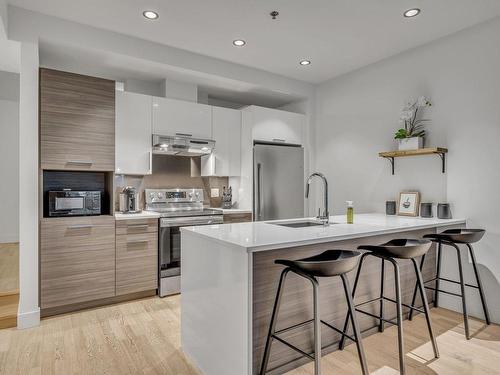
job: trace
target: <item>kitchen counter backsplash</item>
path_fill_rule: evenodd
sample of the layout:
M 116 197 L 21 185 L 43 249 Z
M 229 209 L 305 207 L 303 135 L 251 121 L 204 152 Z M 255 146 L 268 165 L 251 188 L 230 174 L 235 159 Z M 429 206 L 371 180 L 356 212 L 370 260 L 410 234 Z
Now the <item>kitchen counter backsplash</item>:
M 204 190 L 204 204 L 213 207 L 221 207 L 222 191 L 223 187 L 228 185 L 228 177 L 200 177 L 200 158 L 181 157 L 168 155 L 154 155 L 152 161 L 153 174 L 142 176 L 120 175 L 115 175 L 115 208 L 118 212 L 119 206 L 119 195 L 125 186 L 132 186 L 136 188 L 139 194 L 140 208 L 144 209 L 145 200 L 144 191 L 147 188 L 199 188 Z M 210 194 L 211 188 L 220 188 L 220 198 L 210 198 Z

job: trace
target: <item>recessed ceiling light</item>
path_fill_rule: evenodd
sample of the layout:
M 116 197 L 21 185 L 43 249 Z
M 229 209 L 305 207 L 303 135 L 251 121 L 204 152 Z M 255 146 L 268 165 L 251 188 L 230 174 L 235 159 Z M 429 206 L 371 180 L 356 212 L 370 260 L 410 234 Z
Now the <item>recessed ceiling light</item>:
M 311 63 L 311 61 L 309 60 L 301 60 L 300 63 L 300 65 L 305 66 L 310 65 Z
M 241 47 L 245 45 L 247 43 L 243 40 L 239 39 L 235 40 L 234 39 L 233 44 L 234 46 Z
M 155 20 L 159 18 L 159 14 L 157 12 L 149 10 L 147 10 L 143 12 L 143 16 L 148 19 L 151 20 Z
M 414 17 L 420 14 L 421 10 L 417 8 L 412 8 L 414 9 L 410 9 L 404 12 L 404 17 L 409 18 Z

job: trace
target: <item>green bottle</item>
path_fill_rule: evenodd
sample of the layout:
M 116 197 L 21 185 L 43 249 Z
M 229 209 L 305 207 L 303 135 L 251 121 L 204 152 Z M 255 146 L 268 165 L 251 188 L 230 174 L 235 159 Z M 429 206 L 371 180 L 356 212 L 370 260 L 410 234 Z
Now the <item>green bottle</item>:
M 346 201 L 347 205 L 347 224 L 353 224 L 354 220 L 354 214 L 353 201 Z

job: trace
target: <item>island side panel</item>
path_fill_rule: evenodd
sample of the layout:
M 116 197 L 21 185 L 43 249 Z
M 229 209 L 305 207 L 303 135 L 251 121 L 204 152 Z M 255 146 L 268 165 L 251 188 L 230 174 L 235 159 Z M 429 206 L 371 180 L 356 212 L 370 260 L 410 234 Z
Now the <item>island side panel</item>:
M 357 239 L 259 252 L 253 253 L 253 308 L 252 315 L 253 359 L 253 374 L 258 374 L 261 363 L 279 277 L 284 266 L 274 264 L 274 259 L 297 259 L 317 254 L 327 249 L 338 249 L 355 250 L 361 244 L 380 244 L 395 238 L 419 238 L 428 233 L 436 233 L 435 228 L 426 230 L 410 231 L 387 235 L 374 236 Z M 278 319 L 277 330 L 311 319 L 313 315 L 312 307 L 312 287 L 309 281 L 290 273 L 287 278 Z M 322 319 L 341 329 L 344 323 L 347 309 L 342 283 L 339 277 L 320 278 L 320 311 Z M 381 259 L 369 257 L 364 262 L 355 302 L 361 302 L 378 297 L 380 292 Z M 279 342 L 274 341 L 268 368 L 271 374 L 282 374 L 309 361 L 308 359 L 298 358 L 300 355 Z M 313 351 L 313 324 L 285 333 L 281 337 L 309 353 Z M 401 284 L 404 303 L 410 304 L 416 280 L 411 260 L 399 261 L 401 276 Z M 322 330 L 322 346 L 330 345 L 323 353 L 331 352 L 337 349 L 337 345 L 331 345 L 340 341 L 340 335 L 325 327 Z M 434 245 L 427 256 L 423 272 L 424 280 L 434 277 L 436 266 L 436 255 Z M 394 299 L 394 272 L 391 264 L 386 261 L 385 295 Z M 357 317 L 362 331 L 378 325 L 375 319 L 358 313 Z M 385 301 L 385 310 L 386 318 L 395 319 L 396 311 L 394 304 Z M 379 307 L 378 301 L 362 307 L 366 311 L 377 314 Z M 356 270 L 347 275 L 353 287 Z M 378 332 L 375 327 L 364 334 L 365 336 Z M 427 291 L 428 301 L 433 301 L 432 291 Z M 406 318 L 408 309 L 403 308 Z M 416 304 L 421 305 L 419 296 Z
M 183 351 L 193 363 L 204 375 L 221 375 L 248 374 L 250 346 L 248 330 L 250 317 L 249 306 L 250 298 L 249 271 L 250 267 L 249 256 L 246 249 L 198 236 L 187 231 L 181 231 L 181 345 Z

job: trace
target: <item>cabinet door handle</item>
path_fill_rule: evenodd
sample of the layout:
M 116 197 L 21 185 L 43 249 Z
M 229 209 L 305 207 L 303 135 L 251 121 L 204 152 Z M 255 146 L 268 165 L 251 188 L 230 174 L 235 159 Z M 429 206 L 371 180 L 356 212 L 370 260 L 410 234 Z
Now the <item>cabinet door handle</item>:
M 66 227 L 69 229 L 78 229 L 91 228 L 94 226 L 90 224 L 83 224 L 81 225 L 73 225 Z
M 286 140 L 283 139 L 273 138 L 273 141 L 276 142 L 280 142 L 284 143 Z
M 147 228 L 150 226 L 147 224 L 131 224 L 127 226 L 130 228 L 138 229 L 143 228 Z
M 68 160 L 67 163 L 70 164 L 75 164 L 88 165 L 92 165 L 93 163 L 93 161 L 77 160 Z
M 192 134 L 184 133 L 175 133 L 176 135 L 181 136 L 192 137 Z
M 134 244 L 147 243 L 150 241 L 146 239 L 142 240 L 127 240 L 127 244 Z

